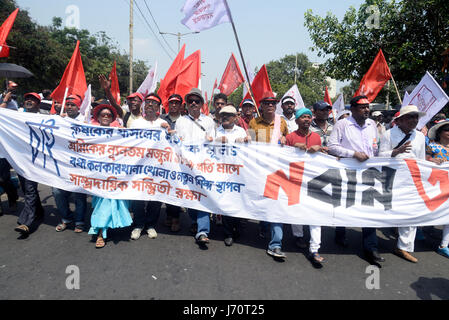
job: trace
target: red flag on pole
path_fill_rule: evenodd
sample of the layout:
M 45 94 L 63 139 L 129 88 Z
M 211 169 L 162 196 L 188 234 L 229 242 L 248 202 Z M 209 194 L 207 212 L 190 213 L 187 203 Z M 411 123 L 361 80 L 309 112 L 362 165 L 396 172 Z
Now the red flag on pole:
M 18 8 L 11 13 L 9 17 L 5 20 L 0 28 L 0 58 L 5 58 L 9 56 L 9 52 L 10 52 L 9 48 L 6 44 L 6 40 L 8 36 L 16 18 L 16 17 L 19 10 Z
M 242 74 L 238 64 L 233 53 L 231 56 L 221 79 L 219 87 L 220 92 L 228 96 L 244 82 L 244 78 Z
M 65 94 L 66 88 L 68 88 L 68 92 L 67 96 L 74 94 L 75 95 L 79 95 L 82 100 L 85 92 L 86 92 L 87 88 L 86 80 L 80 52 L 79 47 L 81 41 L 77 41 L 76 47 L 72 56 L 65 70 L 62 78 L 58 86 L 51 95 L 52 98 L 62 103 Z
M 198 88 L 199 81 L 201 76 L 201 62 L 200 55 L 201 57 L 200 49 L 186 58 L 183 62 L 180 70 L 176 80 L 176 84 L 175 89 L 173 93 L 180 94 L 183 98 L 193 88 Z
M 259 106 L 259 102 L 263 95 L 266 91 L 272 92 L 272 90 L 270 82 L 268 76 L 267 70 L 265 65 L 264 64 L 255 77 L 251 85 L 252 90 L 254 94 L 255 101 L 257 105 L 258 108 Z M 248 92 L 244 98 L 245 99 L 251 99 L 250 93 Z
M 205 101 L 201 110 L 201 112 L 205 115 L 209 115 L 209 110 L 208 103 L 207 92 L 205 92 Z
M 329 91 L 328 93 L 328 88 L 326 85 L 325 90 L 325 92 L 324 101 L 328 103 L 331 107 L 332 106 L 332 102 L 330 98 Z
M 382 50 L 380 49 L 372 65 L 361 81 L 360 86 L 354 96 L 358 96 L 363 95 L 367 96 L 369 101 L 372 102 L 376 97 L 387 81 L 391 79 L 392 77 L 391 73 L 384 56 Z
M 182 66 L 184 60 L 185 48 L 185 44 L 184 44 L 166 74 L 164 78 L 160 83 L 160 87 L 158 91 L 158 95 L 162 98 L 162 104 L 163 104 L 168 114 L 168 98 L 170 95 L 175 93 L 176 80 Z
M 109 76 L 109 78 L 111 82 L 111 92 L 113 96 L 116 100 L 116 101 L 120 106 L 121 100 L 120 95 L 120 91 L 117 73 L 116 66 L 116 61 L 114 61 L 114 63 L 113 67 Z

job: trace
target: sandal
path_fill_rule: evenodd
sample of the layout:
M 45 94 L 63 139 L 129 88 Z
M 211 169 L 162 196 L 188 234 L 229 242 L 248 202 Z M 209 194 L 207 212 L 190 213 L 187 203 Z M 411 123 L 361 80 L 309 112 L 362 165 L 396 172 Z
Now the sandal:
M 320 264 L 326 261 L 325 260 L 324 258 L 320 256 L 318 252 L 315 252 L 310 254 L 310 259 L 315 263 Z
M 75 226 L 74 232 L 77 233 L 82 233 L 84 230 L 83 226 Z
M 198 243 L 203 244 L 207 244 L 209 243 L 209 239 L 206 235 L 202 234 L 202 236 L 201 234 L 197 240 Z
M 67 228 L 68 224 L 64 223 L 61 223 L 57 225 L 55 229 L 57 232 L 61 232 L 65 230 Z
M 96 248 L 101 248 L 105 247 L 105 243 L 104 238 L 100 237 L 98 237 L 96 241 Z

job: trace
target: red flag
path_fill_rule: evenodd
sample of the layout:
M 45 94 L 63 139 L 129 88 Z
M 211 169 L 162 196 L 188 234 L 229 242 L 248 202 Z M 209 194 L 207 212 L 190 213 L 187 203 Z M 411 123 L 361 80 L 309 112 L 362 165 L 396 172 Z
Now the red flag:
M 8 36 L 16 18 L 16 17 L 19 10 L 18 8 L 11 13 L 9 17 L 5 20 L 0 28 L 0 58 L 5 58 L 9 56 L 9 48 L 6 44 L 6 40 Z
M 268 76 L 267 70 L 265 65 L 264 64 L 255 77 L 251 85 L 257 107 L 259 107 L 259 102 L 263 95 L 266 91 L 272 92 L 271 85 Z M 249 92 L 245 95 L 244 99 L 251 99 L 250 93 Z
M 207 92 L 205 92 L 205 101 L 201 110 L 201 112 L 205 115 L 209 115 L 209 110 L 208 103 Z
M 112 95 L 116 100 L 116 102 L 120 105 L 121 100 L 120 95 L 120 90 L 119 86 L 117 73 L 116 66 L 116 61 L 114 61 L 114 64 L 110 74 L 109 78 L 111 82 L 111 91 Z
M 391 73 L 384 56 L 382 50 L 380 50 L 376 57 L 372 65 L 361 81 L 360 86 L 354 96 L 358 96 L 363 95 L 367 96 L 370 102 L 374 101 L 379 92 L 384 86 L 386 82 L 392 78 Z
M 325 92 L 324 101 L 328 103 L 331 107 L 332 106 L 332 102 L 329 95 L 328 89 L 327 85 L 325 88 Z
M 175 93 L 176 80 L 182 66 L 184 60 L 185 48 L 185 43 L 182 48 L 174 60 L 172 64 L 166 74 L 164 78 L 160 83 L 160 87 L 158 91 L 158 95 L 162 98 L 162 104 L 163 104 L 168 114 L 168 98 L 170 95 Z
M 199 81 L 201 76 L 201 68 L 200 49 L 186 58 L 183 62 L 180 70 L 176 80 L 176 84 L 175 89 L 173 93 L 180 94 L 183 98 L 193 88 L 198 88 Z
M 67 96 L 74 94 L 75 95 L 79 95 L 82 100 L 87 89 L 87 87 L 83 65 L 79 48 L 80 42 L 81 41 L 77 41 L 76 47 L 72 56 L 65 70 L 62 78 L 58 86 L 51 95 L 52 98 L 62 103 L 64 96 L 66 88 L 68 88 L 68 92 Z
M 219 87 L 220 92 L 228 96 L 244 82 L 244 78 L 242 74 L 238 64 L 233 53 L 231 56 L 221 79 Z

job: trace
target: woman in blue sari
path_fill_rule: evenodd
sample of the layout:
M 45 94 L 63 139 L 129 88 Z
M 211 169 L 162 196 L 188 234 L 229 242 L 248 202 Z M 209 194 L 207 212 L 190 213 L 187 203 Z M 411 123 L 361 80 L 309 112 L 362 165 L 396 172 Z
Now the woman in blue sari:
M 105 240 L 107 237 L 107 229 L 112 228 L 121 228 L 129 226 L 132 224 L 132 219 L 128 209 L 129 205 L 129 200 L 122 200 L 110 199 L 94 196 L 93 195 L 92 202 L 93 212 L 91 218 L 91 227 L 89 231 L 89 234 L 97 235 L 96 248 L 103 248 L 105 245 Z M 117 111 L 110 105 L 103 104 L 96 107 L 93 111 L 94 119 L 99 122 L 100 126 L 109 126 L 117 117 Z

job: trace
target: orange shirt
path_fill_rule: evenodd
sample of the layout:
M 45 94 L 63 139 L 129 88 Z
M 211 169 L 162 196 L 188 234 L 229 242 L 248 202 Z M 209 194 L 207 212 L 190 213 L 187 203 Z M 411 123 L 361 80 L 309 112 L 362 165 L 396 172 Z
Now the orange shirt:
M 249 122 L 249 130 L 250 134 L 256 141 L 270 143 L 272 134 L 274 127 L 274 119 L 271 123 L 267 123 L 262 117 L 258 117 L 253 119 Z M 287 124 L 284 119 L 281 118 L 280 130 L 281 132 L 280 136 L 287 136 L 289 132 Z M 254 138 L 253 133 L 256 133 Z

